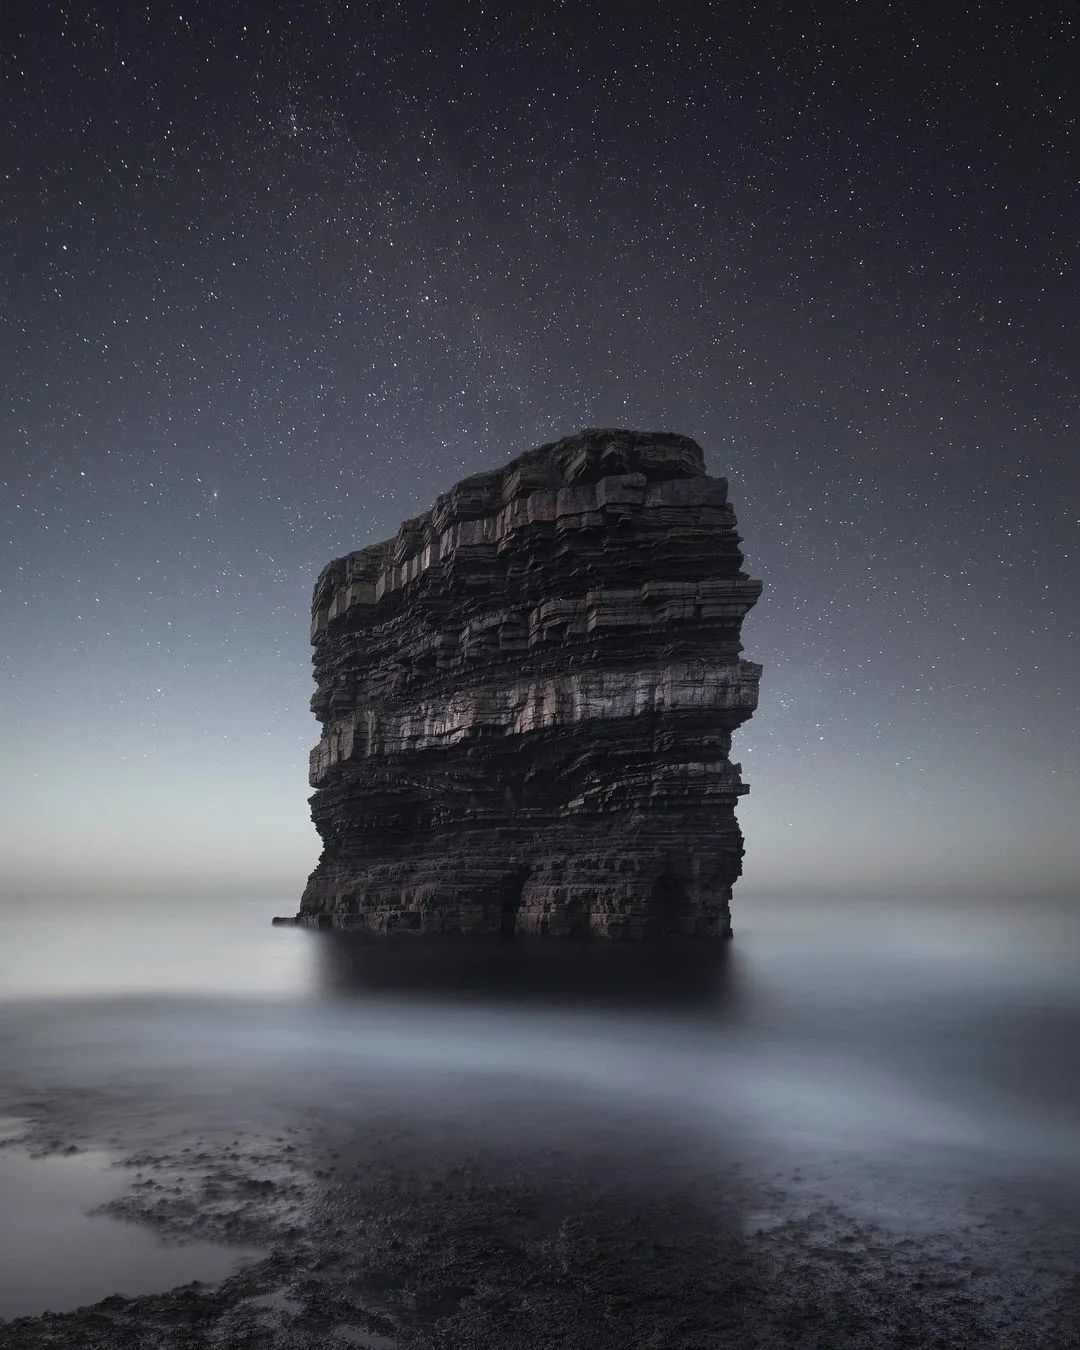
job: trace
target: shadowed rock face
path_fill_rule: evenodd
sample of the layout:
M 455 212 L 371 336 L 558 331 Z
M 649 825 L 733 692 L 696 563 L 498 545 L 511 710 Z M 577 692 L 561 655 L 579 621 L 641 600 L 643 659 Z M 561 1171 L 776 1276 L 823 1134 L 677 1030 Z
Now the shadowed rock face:
M 391 539 L 330 562 L 315 587 L 311 630 L 317 691 L 311 704 L 324 733 L 311 755 L 312 814 L 325 848 L 301 900 L 301 922 L 375 932 L 728 937 L 730 897 L 744 853 L 734 805 L 747 789 L 729 758 L 731 734 L 755 709 L 761 666 L 741 659 L 740 626 L 762 586 L 745 575 L 725 480 L 706 475 L 700 446 L 682 435 L 589 429 L 461 482 Z

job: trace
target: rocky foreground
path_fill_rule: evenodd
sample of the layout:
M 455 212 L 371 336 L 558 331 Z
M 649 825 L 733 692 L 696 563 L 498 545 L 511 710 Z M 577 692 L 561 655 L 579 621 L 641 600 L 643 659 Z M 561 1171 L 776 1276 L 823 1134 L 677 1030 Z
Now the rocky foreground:
M 139 1298 L 112 1297 L 73 1312 L 0 1322 L 1 1350 L 323 1350 L 351 1346 L 375 1350 L 907 1350 L 1075 1350 L 1080 1342 L 1080 1302 L 1059 1233 L 1025 1230 L 1017 1212 L 992 1215 L 959 1233 L 899 1236 L 811 1198 L 803 1175 L 777 1172 L 773 1186 L 750 1185 L 727 1169 L 710 1177 L 671 1158 L 608 1152 L 603 1132 L 578 1150 L 481 1148 L 450 1135 L 427 1136 L 392 1118 L 358 1133 L 319 1119 L 268 1133 L 202 1129 L 171 1134 L 150 1114 L 139 1146 L 126 1126 L 131 1192 L 112 1211 L 179 1241 L 199 1236 L 263 1247 L 267 1255 L 217 1287 L 195 1285 Z M 115 1138 L 115 1103 L 103 1097 L 40 1097 L 18 1108 L 38 1116 L 26 1144 L 64 1150 Z
M 324 732 L 311 757 L 312 815 L 325 847 L 302 898 L 301 922 L 371 932 L 591 935 L 622 939 L 729 936 L 732 884 L 740 874 L 743 845 L 734 807 L 746 788 L 730 755 L 732 732 L 754 712 L 761 667 L 741 658 L 740 627 L 762 586 L 746 576 L 725 480 L 707 475 L 701 448 L 683 435 L 590 429 L 523 454 L 502 469 L 468 477 L 388 540 L 329 563 L 315 588 L 312 623 L 316 692 L 312 705 Z

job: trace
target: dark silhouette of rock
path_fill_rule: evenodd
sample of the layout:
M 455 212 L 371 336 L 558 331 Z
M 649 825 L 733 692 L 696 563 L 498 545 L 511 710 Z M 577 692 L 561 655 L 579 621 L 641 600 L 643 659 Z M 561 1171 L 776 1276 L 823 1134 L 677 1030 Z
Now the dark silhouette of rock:
M 325 848 L 303 896 L 298 922 L 376 932 L 590 935 L 623 938 L 730 936 L 729 902 L 744 852 L 734 806 L 746 789 L 729 757 L 731 734 L 755 709 L 761 666 L 741 659 L 740 624 L 762 589 L 746 576 L 725 480 L 706 475 L 701 447 L 678 434 L 593 429 L 528 452 L 501 469 L 464 479 L 390 539 L 329 563 L 315 587 L 311 630 L 317 691 L 311 704 L 324 732 L 311 756 L 312 814 Z

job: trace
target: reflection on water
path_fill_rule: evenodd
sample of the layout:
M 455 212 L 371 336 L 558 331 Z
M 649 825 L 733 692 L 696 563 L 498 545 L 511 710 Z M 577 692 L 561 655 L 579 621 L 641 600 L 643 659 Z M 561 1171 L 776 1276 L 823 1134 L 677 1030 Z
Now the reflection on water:
M 0 1088 L 105 1089 L 149 1110 L 165 1102 L 178 1119 L 279 1120 L 283 1112 L 312 1111 L 349 1128 L 392 1109 L 433 1131 L 446 1122 L 506 1147 L 578 1149 L 602 1135 L 607 1157 L 680 1158 L 688 1167 L 738 1161 L 750 1177 L 798 1167 L 819 1192 L 890 1224 L 926 1227 L 975 1205 L 1030 1204 L 1067 1211 L 1080 1197 L 1080 995 L 1074 975 L 1080 935 L 1076 909 L 1028 903 L 1015 909 L 897 900 L 862 905 L 765 903 L 742 897 L 736 943 L 719 949 L 363 941 L 346 935 L 269 926 L 280 903 L 135 908 L 63 905 L 7 913 L 0 993 L 7 1001 L 0 1033 Z
M 315 978 L 323 994 L 366 998 L 377 992 L 464 1003 L 522 1003 L 586 1008 L 607 1006 L 659 1010 L 696 1006 L 717 1009 L 730 998 L 733 988 L 732 947 L 728 944 L 619 945 L 599 942 L 557 942 L 531 938 L 427 939 L 420 937 L 375 938 L 324 931 L 313 945 Z

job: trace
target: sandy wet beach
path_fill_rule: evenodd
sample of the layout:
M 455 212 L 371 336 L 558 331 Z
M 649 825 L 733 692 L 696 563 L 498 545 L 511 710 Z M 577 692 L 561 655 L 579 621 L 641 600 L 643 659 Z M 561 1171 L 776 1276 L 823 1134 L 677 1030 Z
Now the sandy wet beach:
M 998 942 L 966 940 L 957 915 L 938 919 L 936 956 L 863 945 L 848 925 L 848 958 L 762 916 L 717 965 L 685 953 L 641 967 L 638 955 L 406 950 L 399 956 L 325 935 L 282 930 L 251 936 L 251 973 L 229 975 L 220 948 L 244 925 L 224 926 L 211 962 L 220 977 L 167 941 L 173 975 L 146 969 L 149 930 L 138 937 L 139 971 L 33 1000 L 15 993 L 5 1007 L 0 1112 L 22 1123 L 7 1148 L 33 1153 L 99 1149 L 118 1160 L 127 1182 L 106 1210 L 170 1241 L 223 1243 L 236 1251 L 238 1270 L 219 1284 L 187 1286 L 0 1325 L 0 1347 L 44 1346 L 705 1347 L 979 1346 L 1060 1350 L 1079 1344 L 1076 1104 L 1066 1070 L 1076 1005 L 1047 958 L 1014 945 L 1010 962 L 997 961 Z

